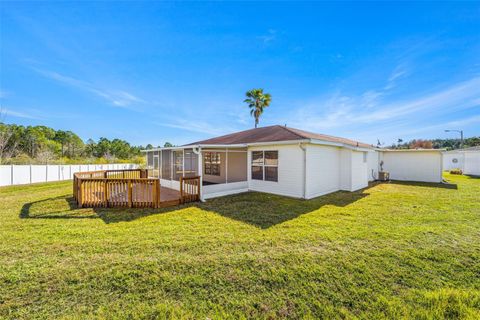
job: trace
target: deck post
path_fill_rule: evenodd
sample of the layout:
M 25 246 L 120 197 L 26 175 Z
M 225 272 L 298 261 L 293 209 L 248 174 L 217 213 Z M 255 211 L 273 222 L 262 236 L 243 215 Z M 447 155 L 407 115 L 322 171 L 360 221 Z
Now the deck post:
M 155 196 L 155 208 L 159 208 L 160 206 L 161 197 L 160 193 L 161 191 L 160 180 L 157 179 L 155 182 L 155 187 L 156 191 Z
M 183 177 L 180 177 L 180 181 L 179 179 L 180 183 L 180 204 L 183 204 L 184 197 L 183 192 Z
M 78 195 L 77 204 L 78 202 L 79 208 L 82 208 L 82 200 L 83 202 L 82 195 L 82 179 L 77 179 Z

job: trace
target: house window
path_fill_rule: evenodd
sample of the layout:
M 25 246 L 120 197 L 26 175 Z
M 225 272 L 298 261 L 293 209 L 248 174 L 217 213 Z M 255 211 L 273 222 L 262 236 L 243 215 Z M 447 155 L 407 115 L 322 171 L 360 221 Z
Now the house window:
M 220 176 L 220 166 L 221 162 L 220 153 L 216 152 L 205 152 L 204 157 L 204 173 L 207 175 L 211 175 Z
M 252 179 L 256 180 L 260 180 L 278 182 L 278 151 L 252 151 L 251 175 Z

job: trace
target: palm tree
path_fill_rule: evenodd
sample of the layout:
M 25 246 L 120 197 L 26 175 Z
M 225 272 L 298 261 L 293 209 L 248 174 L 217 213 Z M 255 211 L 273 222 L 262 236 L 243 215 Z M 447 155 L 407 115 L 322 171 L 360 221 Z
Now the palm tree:
M 263 114 L 264 109 L 270 105 L 271 99 L 271 95 L 268 93 L 264 93 L 262 89 L 253 89 L 245 93 L 247 98 L 243 101 L 248 104 L 250 109 L 250 113 L 255 119 L 255 128 L 257 128 L 259 121 L 260 116 Z

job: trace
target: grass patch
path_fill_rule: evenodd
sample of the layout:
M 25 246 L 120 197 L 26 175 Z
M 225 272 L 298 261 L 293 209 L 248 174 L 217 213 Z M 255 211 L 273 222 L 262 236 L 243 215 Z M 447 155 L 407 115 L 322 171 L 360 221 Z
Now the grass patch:
M 249 193 L 210 200 L 206 203 L 167 209 L 77 209 L 71 198 L 71 182 L 64 182 L 0 188 L 0 318 L 324 318 L 465 318 L 478 319 L 480 315 L 480 179 L 446 174 L 446 178 L 457 187 L 447 187 L 431 184 L 400 183 L 378 184 L 354 193 L 339 192 L 307 201 L 259 193 Z

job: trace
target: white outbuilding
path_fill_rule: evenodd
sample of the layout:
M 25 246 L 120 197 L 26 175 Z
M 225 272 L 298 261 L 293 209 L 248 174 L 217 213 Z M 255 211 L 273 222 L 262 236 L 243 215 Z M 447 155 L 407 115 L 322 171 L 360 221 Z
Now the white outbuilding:
M 480 146 L 454 150 L 444 152 L 443 157 L 443 164 L 444 170 L 461 169 L 465 175 L 475 175 L 480 176 Z

